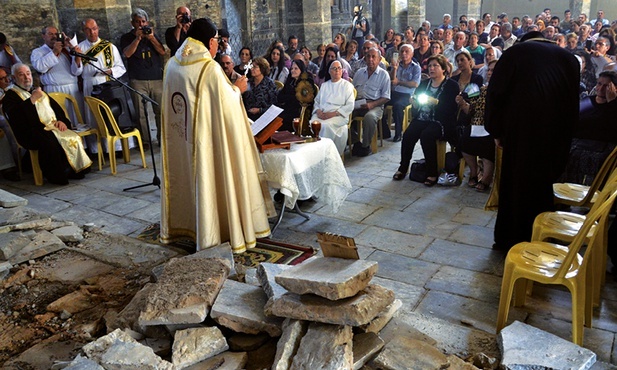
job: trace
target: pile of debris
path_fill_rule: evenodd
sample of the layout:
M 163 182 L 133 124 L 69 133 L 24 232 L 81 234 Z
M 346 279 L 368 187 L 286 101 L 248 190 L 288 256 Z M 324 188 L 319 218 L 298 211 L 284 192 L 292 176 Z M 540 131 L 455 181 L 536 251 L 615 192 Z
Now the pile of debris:
M 408 342 L 393 341 L 385 347 L 379 333 L 401 307 L 401 301 L 395 299 L 393 292 L 370 282 L 377 270 L 377 262 L 326 257 L 314 257 L 296 266 L 262 263 L 256 270 L 250 269 L 245 277 L 236 274 L 229 246 L 225 244 L 192 255 L 173 259 L 153 272 L 154 283 L 147 284 L 127 307 L 115 317 L 106 317 L 109 334 L 83 347 L 83 352 L 72 363 L 63 365 L 68 369 L 101 366 L 106 369 L 127 368 L 154 369 L 265 369 L 351 369 L 370 368 L 391 369 L 408 367 L 410 355 L 403 347 L 410 345 L 422 346 L 423 356 L 416 359 L 416 368 L 431 368 L 435 366 L 448 366 L 452 369 L 472 369 L 476 367 L 454 356 L 446 356 L 436 348 L 410 338 Z

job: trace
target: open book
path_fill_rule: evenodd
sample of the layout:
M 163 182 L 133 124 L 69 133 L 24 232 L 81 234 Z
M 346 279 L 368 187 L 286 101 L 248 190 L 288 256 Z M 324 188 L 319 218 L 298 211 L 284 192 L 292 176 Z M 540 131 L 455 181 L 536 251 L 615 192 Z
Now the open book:
M 273 105 L 265 112 L 255 121 L 251 123 L 251 128 L 253 136 L 255 136 L 261 132 L 265 128 L 283 111 L 283 109 Z

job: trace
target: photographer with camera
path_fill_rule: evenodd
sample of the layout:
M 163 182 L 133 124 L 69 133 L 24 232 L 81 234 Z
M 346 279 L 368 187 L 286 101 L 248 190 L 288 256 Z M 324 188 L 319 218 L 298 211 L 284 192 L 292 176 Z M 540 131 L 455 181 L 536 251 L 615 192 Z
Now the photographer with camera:
M 79 90 L 77 77 L 80 71 L 74 60 L 69 54 L 70 42 L 67 36 L 63 33 L 59 32 L 57 28 L 53 26 L 46 26 L 41 31 L 44 44 L 40 47 L 32 51 L 31 58 L 31 63 L 35 70 L 40 73 L 40 81 L 45 92 L 59 92 L 68 94 L 74 96 L 78 102 L 83 102 L 82 95 Z M 76 122 L 72 116 L 72 121 Z M 83 106 L 79 108 L 83 110 Z
M 148 14 L 142 9 L 136 8 L 131 16 L 132 31 L 123 35 L 120 42 L 120 46 L 126 59 L 130 86 L 149 97 L 160 104 L 162 95 L 163 57 L 165 50 L 160 40 L 158 39 L 148 21 Z M 147 121 L 144 112 L 141 98 L 133 93 L 133 102 L 140 121 L 140 129 L 142 136 L 147 138 Z M 153 105 L 157 130 L 157 140 L 160 144 L 160 109 L 159 105 Z
M 186 7 L 182 6 L 176 9 L 176 25 L 167 29 L 165 33 L 165 38 L 166 44 L 170 50 L 170 56 L 173 57 L 180 46 L 184 42 L 187 37 L 187 32 L 191 25 L 192 20 L 191 15 L 191 11 Z

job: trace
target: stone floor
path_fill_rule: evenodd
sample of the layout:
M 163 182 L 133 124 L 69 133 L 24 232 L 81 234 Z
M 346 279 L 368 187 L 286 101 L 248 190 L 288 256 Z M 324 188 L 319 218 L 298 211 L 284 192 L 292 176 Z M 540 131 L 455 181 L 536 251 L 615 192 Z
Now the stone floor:
M 304 203 L 302 208 L 312 216 L 309 221 L 288 211 L 273 239 L 317 247 L 316 232 L 332 232 L 355 238 L 362 258 L 380 262 L 376 282 L 394 290 L 397 297 L 403 301 L 401 320 L 418 323 L 421 317 L 435 317 L 445 336 L 465 338 L 470 330 L 492 338 L 495 327 L 504 255 L 491 250 L 495 213 L 484 211 L 483 206 L 487 196 L 465 186 L 446 188 L 438 186 L 431 188 L 407 180 L 395 182 L 391 178 L 398 165 L 400 144 L 386 141 L 378 153 L 364 158 L 346 158 L 345 165 L 354 190 L 336 215 L 318 202 Z M 126 164 L 119 160 L 117 175 L 111 176 L 108 165 L 101 171 L 93 171 L 83 180 L 73 181 L 67 186 L 57 186 L 46 183 L 39 188 L 33 184 L 32 176 L 27 174 L 21 182 L 0 181 L 1 188 L 28 199 L 30 207 L 81 224 L 92 223 L 110 233 L 136 236 L 149 224 L 160 221 L 160 190 L 155 186 L 149 185 L 139 189 L 123 191 L 127 187 L 151 183 L 153 174 L 150 158 L 147 169 L 141 168 L 137 153 L 132 150 L 132 163 Z M 510 310 L 510 321 L 517 319 L 570 340 L 570 296 L 567 290 L 536 286 L 525 307 Z M 617 364 L 617 283 L 608 275 L 601 306 L 595 310 L 593 329 L 585 329 L 584 346 L 596 352 L 600 361 Z M 414 160 L 423 156 L 419 146 L 414 153 Z M 159 155 L 157 147 L 155 156 L 160 177 Z

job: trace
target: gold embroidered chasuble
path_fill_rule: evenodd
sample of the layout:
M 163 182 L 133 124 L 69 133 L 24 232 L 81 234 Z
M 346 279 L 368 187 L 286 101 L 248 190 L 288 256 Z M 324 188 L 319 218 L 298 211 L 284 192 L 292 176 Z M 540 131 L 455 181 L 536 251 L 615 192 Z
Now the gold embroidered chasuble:
M 161 205 L 161 241 L 165 243 L 188 237 L 194 239 L 199 250 L 218 245 L 228 240 L 234 253 L 239 253 L 256 245 L 256 238 L 268 236 L 270 232 L 264 195 L 260 181 L 261 164 L 239 89 L 230 83 L 219 64 L 214 61 L 206 47 L 199 41 L 188 38 L 169 61 L 165 71 L 162 105 L 162 149 L 163 181 Z
M 36 109 L 40 121 L 45 127 L 45 131 L 52 131 L 64 151 L 70 165 L 75 172 L 79 172 L 89 167 L 92 163 L 84 149 L 81 137 L 73 131 L 69 129 L 62 131 L 55 127 L 54 122 L 58 120 L 50 104 L 49 96 L 45 93 L 43 97 L 36 101 L 34 105 Z M 22 100 L 30 99 L 31 95 L 28 91 L 22 89 L 15 85 L 12 90 L 18 94 Z

